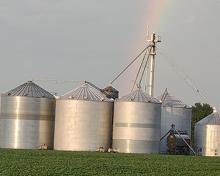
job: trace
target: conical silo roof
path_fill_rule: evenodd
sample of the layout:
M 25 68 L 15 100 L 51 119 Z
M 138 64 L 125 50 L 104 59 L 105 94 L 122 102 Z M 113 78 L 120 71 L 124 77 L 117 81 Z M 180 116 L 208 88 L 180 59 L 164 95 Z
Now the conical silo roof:
M 17 87 L 16 88 L 9 91 L 2 95 L 11 96 L 19 96 L 28 97 L 41 98 L 45 98 L 54 99 L 54 96 L 47 91 L 42 88 L 36 84 L 31 81 L 29 81 Z
M 138 89 L 134 91 L 129 94 L 122 97 L 123 98 L 118 99 L 118 101 L 124 101 L 137 102 L 141 102 L 156 103 L 160 103 L 160 101 L 155 98 L 153 98 L 148 95 L 143 91 L 140 89 Z
M 169 93 L 167 89 L 166 89 L 164 93 L 162 94 L 164 95 L 159 96 L 158 99 L 160 99 L 162 103 L 162 106 L 177 107 L 183 107 L 190 108 L 189 106 L 185 104 L 179 99 Z
M 106 97 L 101 91 L 93 87 L 87 83 L 82 84 L 80 87 L 79 87 L 67 93 L 62 96 L 61 95 L 61 99 L 70 99 L 79 100 L 96 101 L 112 101 Z
M 199 122 L 196 123 L 196 125 L 202 125 L 200 126 L 207 125 L 220 125 L 220 116 L 218 112 L 213 112 L 213 113 L 199 121 Z

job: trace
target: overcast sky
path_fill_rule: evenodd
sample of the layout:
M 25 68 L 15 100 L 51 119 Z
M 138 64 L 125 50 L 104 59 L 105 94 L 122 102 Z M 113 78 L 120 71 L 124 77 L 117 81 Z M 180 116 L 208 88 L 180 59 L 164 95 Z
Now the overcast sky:
M 0 0 L 0 91 L 4 92 L 28 80 L 35 78 L 42 78 L 62 80 L 88 80 L 102 87 L 106 86 L 124 67 L 146 44 L 146 31 L 149 20 L 146 10 L 151 8 L 151 1 L 157 0 L 113 0 L 109 1 L 99 0 L 7 0 Z M 201 100 L 185 82 L 183 77 L 188 76 L 197 87 L 204 91 L 210 103 L 220 107 L 219 89 L 220 90 L 219 76 L 220 54 L 219 44 L 220 38 L 220 0 L 165 0 L 162 10 L 159 10 L 159 3 L 155 10 L 159 18 L 157 27 L 152 25 L 151 28 L 161 36 L 163 41 L 158 48 L 158 55 L 156 63 L 156 82 L 155 86 L 156 95 L 161 94 L 165 88 L 188 104 Z M 121 91 L 121 95 L 128 93 L 135 73 L 133 68 L 118 80 L 114 85 Z M 76 86 L 75 84 L 55 84 L 52 82 L 39 82 L 37 83 L 52 92 L 56 91 L 61 94 Z

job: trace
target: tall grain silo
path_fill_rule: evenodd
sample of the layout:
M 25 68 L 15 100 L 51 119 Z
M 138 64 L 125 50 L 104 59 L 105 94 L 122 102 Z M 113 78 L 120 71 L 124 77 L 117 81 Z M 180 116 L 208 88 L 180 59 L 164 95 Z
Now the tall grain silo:
M 140 89 L 139 89 L 115 101 L 114 110 L 113 135 L 113 149 L 115 149 L 122 153 L 158 153 L 159 151 L 160 138 L 161 114 L 161 103 L 156 99 L 150 97 L 146 94 Z
M 220 156 L 220 116 L 218 112 L 215 112 L 196 123 L 195 128 L 195 149 L 198 154 L 198 155 L 207 156 Z
M 161 138 L 171 129 L 171 125 L 174 124 L 176 130 L 181 131 L 189 135 L 189 139 L 191 136 L 191 124 L 192 112 L 192 108 L 183 103 L 182 102 L 182 101 L 178 99 L 174 96 L 172 95 L 166 90 L 162 96 L 161 97 L 162 104 L 161 119 Z M 166 153 L 168 152 L 167 139 L 166 137 L 162 139 L 160 146 L 160 152 L 162 153 Z
M 111 147 L 112 133 L 113 102 L 98 90 L 91 86 L 87 83 L 86 83 L 74 90 L 66 94 L 56 101 L 56 107 L 55 127 L 54 150 L 82 151 L 95 151 L 100 148 L 107 149 Z
M 26 149 L 37 149 L 42 146 L 46 147 L 50 149 L 53 147 L 54 123 L 55 113 L 55 101 L 54 96 L 34 83 L 30 81 L 6 93 L 1 95 L 1 104 L 0 127 L 0 148 Z

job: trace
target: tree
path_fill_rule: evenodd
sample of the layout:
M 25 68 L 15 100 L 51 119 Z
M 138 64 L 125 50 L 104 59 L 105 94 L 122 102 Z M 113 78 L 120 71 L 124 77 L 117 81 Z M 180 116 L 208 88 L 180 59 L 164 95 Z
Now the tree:
M 192 131 L 192 141 L 194 138 L 194 133 L 195 123 L 199 121 L 212 113 L 213 113 L 213 108 L 208 104 L 207 103 L 203 104 L 199 103 L 195 103 L 194 107 L 193 105 L 192 108 L 192 123 L 191 127 Z

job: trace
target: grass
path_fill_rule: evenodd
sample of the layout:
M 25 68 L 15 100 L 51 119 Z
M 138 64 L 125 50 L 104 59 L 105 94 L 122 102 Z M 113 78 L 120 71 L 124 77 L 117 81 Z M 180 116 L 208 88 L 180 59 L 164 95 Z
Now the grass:
M 51 176 L 74 175 L 80 175 L 84 176 L 89 175 L 99 176 L 116 175 L 121 175 L 126 176 L 128 175 L 137 176 L 141 175 L 154 176 L 162 175 L 160 176 L 189 176 L 193 175 L 198 176 L 209 176 L 220 175 L 220 158 L 214 157 L 202 157 L 180 156 L 151 155 L 122 154 L 87 152 L 69 152 L 49 151 L 27 150 L 8 150 L 0 149 L 0 175 L 7 176 L 27 176 L 36 175 L 45 176 L 43 175 Z

